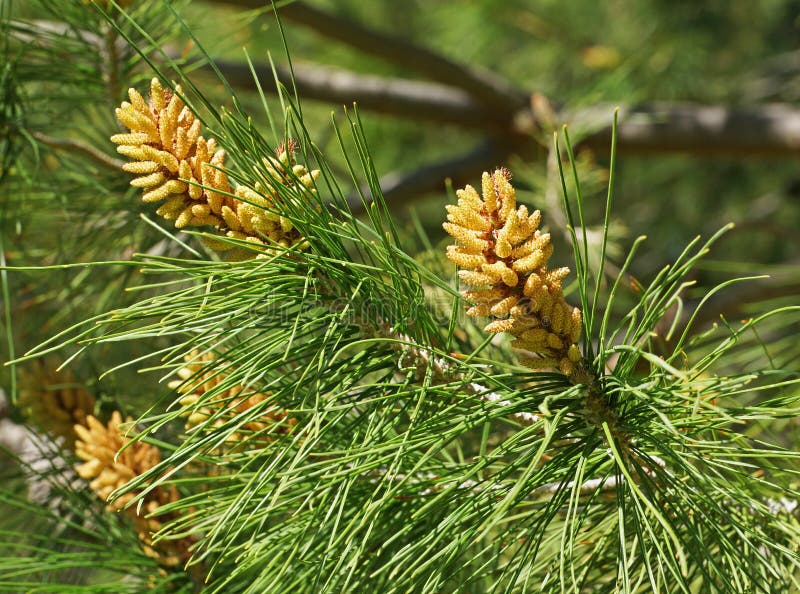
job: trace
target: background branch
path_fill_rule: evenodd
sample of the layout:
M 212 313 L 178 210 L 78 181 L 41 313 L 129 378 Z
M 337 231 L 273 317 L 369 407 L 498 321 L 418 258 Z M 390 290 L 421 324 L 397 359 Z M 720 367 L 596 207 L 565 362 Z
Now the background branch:
M 466 92 L 442 84 L 396 78 L 362 75 L 345 70 L 309 64 L 293 64 L 294 79 L 299 95 L 306 99 L 349 105 L 356 101 L 360 108 L 384 114 L 430 120 L 467 127 L 484 129 L 492 125 L 501 125 L 495 116 Z M 254 90 L 256 86 L 250 67 L 246 63 L 221 60 L 215 63 L 229 82 L 236 87 Z M 255 66 L 255 71 L 265 91 L 276 93 L 273 73 L 268 65 Z M 276 71 L 280 81 L 291 91 L 291 74 L 287 68 L 277 67 Z M 210 67 L 203 69 L 211 73 Z
M 464 68 L 434 53 L 397 38 L 391 38 L 398 43 L 379 56 L 394 60 L 392 53 L 402 47 L 416 67 L 427 59 L 432 59 L 431 71 L 448 70 L 450 76 L 440 77 L 440 81 L 455 85 L 364 75 L 317 65 L 299 64 L 293 68 L 299 94 L 306 98 L 340 105 L 357 102 L 360 108 L 390 115 L 423 119 L 481 130 L 486 137 L 480 150 L 410 173 L 392 173 L 384 178 L 387 198 L 407 197 L 441 189 L 443 181 L 449 175 L 457 182 L 494 165 L 519 148 L 519 141 L 539 129 L 537 114 L 515 100 L 500 107 L 488 108 L 478 86 L 462 84 L 465 79 L 454 76 L 453 71 L 463 72 Z M 654 103 L 620 109 L 618 147 L 619 154 L 683 153 L 704 156 L 796 156 L 800 154 L 800 110 L 786 104 L 770 104 L 736 109 L 687 103 Z M 612 104 L 572 111 L 564 110 L 553 114 L 554 122 L 566 122 L 584 136 L 579 146 L 606 153 L 610 146 Z M 362 45 L 379 44 L 384 35 L 302 3 L 294 3 L 281 9 L 281 15 L 319 29 L 334 23 L 343 27 L 336 35 L 327 29 L 323 33 L 337 38 L 346 36 L 340 31 L 359 32 L 365 36 L 362 41 L 345 40 L 355 47 L 367 50 Z M 249 67 L 243 62 L 220 60 L 217 66 L 234 87 L 253 88 L 254 82 Z M 55 148 L 75 149 L 106 165 L 117 167 L 120 162 L 78 142 L 39 138 L 41 142 Z M 277 93 L 270 68 L 265 64 L 256 66 L 256 72 L 267 91 Z M 227 3 L 243 7 L 265 8 L 264 0 L 223 0 Z M 505 143 L 512 139 L 518 146 L 488 151 L 486 147 L 501 137 Z M 32 25 L 48 32 L 60 32 L 59 25 L 38 20 Z M 80 37 L 103 48 L 103 39 L 89 32 L 79 32 Z M 288 69 L 278 68 L 278 77 L 283 81 L 290 81 Z M 405 57 L 396 63 L 405 64 Z
M 736 108 L 688 103 L 654 103 L 620 108 L 618 150 L 622 154 L 684 153 L 705 156 L 800 156 L 800 110 L 788 104 L 773 104 Z M 304 64 L 293 67 L 299 94 L 308 99 L 340 104 L 358 103 L 360 108 L 386 114 L 411 117 L 483 130 L 488 136 L 528 136 L 539 128 L 538 117 L 527 108 L 504 114 L 489 111 L 467 93 L 440 84 L 356 74 L 345 70 Z M 571 112 L 567 110 L 554 114 L 555 122 L 565 122 L 585 135 L 578 145 L 601 152 L 610 149 L 611 121 L 615 105 L 606 104 Z M 243 88 L 255 88 L 249 67 L 243 63 L 219 61 L 218 66 L 230 83 Z M 266 90 L 275 93 L 272 71 L 265 65 L 255 69 Z M 278 76 L 283 81 L 290 81 L 288 69 L 278 68 Z
M 280 17 L 306 27 L 324 36 L 341 42 L 375 57 L 381 58 L 394 65 L 404 67 L 425 77 L 467 91 L 482 104 L 510 113 L 525 104 L 525 94 L 504 79 L 487 70 L 460 64 L 441 55 L 396 36 L 377 31 L 347 19 L 301 2 L 293 2 L 278 9 Z M 221 2 L 244 8 L 264 8 L 267 3 L 263 0 L 221 0 Z
M 618 141 L 618 152 L 635 154 L 680 152 L 707 156 L 732 155 L 763 156 L 800 156 L 800 110 L 785 104 L 771 104 L 733 109 L 720 106 L 710 106 L 688 103 L 654 103 L 620 110 Z M 596 130 L 582 140 L 581 146 L 607 151 L 610 147 L 612 105 L 603 105 L 576 112 L 573 116 L 565 115 L 565 121 L 572 122 L 580 129 L 585 127 Z
M 53 497 L 54 486 L 66 486 L 76 478 L 69 464 L 61 455 L 61 445 L 38 433 L 8 418 L 10 407 L 4 391 L 0 388 L 0 455 L 7 456 L 19 463 L 28 484 L 28 501 L 56 509 L 61 503 L 60 497 Z
M 512 151 L 511 147 L 501 145 L 486 139 L 469 152 L 450 159 L 446 159 L 420 168 L 409 173 L 393 172 L 381 177 L 380 182 L 384 197 L 388 203 L 397 202 L 404 198 L 418 198 L 428 193 L 444 191 L 445 187 L 445 180 L 450 179 L 454 186 L 461 186 L 472 181 L 486 169 L 502 163 Z M 359 196 L 352 196 L 347 199 L 350 207 L 356 215 L 364 210 Z
M 39 132 L 31 132 L 31 136 L 40 143 L 55 149 L 70 152 L 78 152 L 90 158 L 97 163 L 110 168 L 117 169 L 121 169 L 125 162 L 107 155 L 101 151 L 89 145 L 78 140 L 70 139 L 60 139 L 49 136 Z

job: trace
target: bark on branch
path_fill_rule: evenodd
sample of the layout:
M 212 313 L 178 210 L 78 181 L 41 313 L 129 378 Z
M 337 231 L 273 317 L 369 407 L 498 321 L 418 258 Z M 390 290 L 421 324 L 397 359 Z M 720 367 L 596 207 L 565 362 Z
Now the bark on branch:
M 394 65 L 404 67 L 426 78 L 466 91 L 481 103 L 507 114 L 524 105 L 526 95 L 504 79 L 487 70 L 460 64 L 434 52 L 410 42 L 400 37 L 377 31 L 342 17 L 311 6 L 303 2 L 294 2 L 279 8 L 280 18 L 295 22 L 329 38 L 339 41 L 372 56 L 383 59 Z M 244 8 L 262 8 L 269 4 L 264 0 L 219 0 L 223 2 Z
M 299 95 L 305 99 L 321 101 L 341 105 L 350 105 L 357 101 L 359 108 L 390 115 L 433 120 L 438 122 L 474 128 L 485 129 L 490 125 L 500 125 L 498 118 L 464 91 L 437 83 L 357 74 L 349 71 L 310 64 L 295 64 L 293 68 L 294 80 Z M 251 69 L 245 63 L 222 60 L 215 63 L 231 85 L 239 88 L 256 89 Z M 268 65 L 255 66 L 254 70 L 264 90 L 273 93 L 277 92 L 273 73 Z M 291 76 L 288 68 L 276 67 L 276 73 L 281 83 L 291 91 Z
M 771 156 L 800 156 L 800 110 L 786 104 L 770 104 L 751 107 L 733 108 L 685 103 L 654 103 L 620 110 L 617 148 L 620 153 L 644 154 L 677 152 L 711 156 L 728 155 Z M 587 126 L 596 130 L 581 142 L 582 146 L 606 151 L 610 148 L 611 120 L 612 106 L 597 106 L 577 113 L 565 121 L 573 121 L 579 126 Z
M 417 198 L 431 192 L 444 191 L 446 179 L 450 179 L 455 187 L 460 187 L 480 176 L 481 172 L 503 162 L 510 152 L 510 147 L 501 146 L 491 141 L 485 141 L 467 153 L 422 167 L 410 173 L 393 172 L 381 177 L 380 183 L 386 203 L 397 203 L 402 199 Z M 360 199 L 354 197 L 347 200 L 354 213 L 359 214 L 363 209 Z
M 622 108 L 620 112 L 617 147 L 620 154 L 682 153 L 704 156 L 800 156 L 800 109 L 784 104 L 769 104 L 750 107 L 731 108 L 690 103 L 652 103 Z M 537 117 L 528 109 L 520 109 L 509 115 L 488 110 L 467 93 L 444 85 L 403 79 L 361 75 L 338 69 L 302 64 L 294 66 L 294 74 L 299 94 L 306 99 L 342 104 L 357 102 L 360 108 L 386 114 L 423 119 L 483 130 L 488 135 L 525 136 L 538 126 Z M 566 123 L 580 131 L 588 131 L 579 145 L 604 153 L 610 149 L 612 115 L 615 106 L 608 104 L 571 112 L 566 111 L 555 114 L 556 121 Z M 246 64 L 220 60 L 216 65 L 234 86 L 254 89 L 252 74 Z M 266 90 L 276 92 L 270 68 L 263 66 L 255 69 Z M 288 69 L 278 68 L 278 78 L 288 86 L 290 79 Z

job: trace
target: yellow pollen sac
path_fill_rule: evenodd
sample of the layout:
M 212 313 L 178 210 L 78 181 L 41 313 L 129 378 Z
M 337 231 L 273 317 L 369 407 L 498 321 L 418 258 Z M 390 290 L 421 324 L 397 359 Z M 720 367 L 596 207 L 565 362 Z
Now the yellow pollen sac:
M 497 197 L 495 193 L 494 182 L 492 176 L 487 172 L 482 173 L 482 193 L 485 203 L 487 211 L 493 213 L 497 211 L 498 204 L 497 203 Z
M 564 278 L 570 273 L 570 269 L 567 267 L 560 267 L 562 268 L 555 269 L 548 272 L 546 279 L 547 284 L 552 285 L 557 282 L 560 282 Z
M 484 327 L 484 331 L 488 333 L 497 333 L 510 332 L 514 327 L 515 322 L 514 318 L 505 318 L 507 319 L 496 320 L 488 324 Z
M 150 161 L 141 161 L 139 162 L 132 162 L 124 164 L 122 168 L 125 172 L 136 174 L 147 174 L 156 172 L 160 166 L 158 163 Z
M 535 329 L 528 330 L 524 332 L 520 335 L 521 338 L 528 341 L 539 342 L 545 343 L 549 334 L 547 330 L 543 328 L 533 328 Z
M 471 251 L 477 253 L 481 253 L 488 248 L 490 242 L 479 237 L 474 230 L 471 230 L 456 224 L 445 222 L 442 227 L 456 239 L 459 244 Z
M 176 220 L 181 212 L 183 212 L 185 208 L 185 201 L 183 196 L 174 196 L 169 199 L 156 210 L 156 213 L 167 220 Z
M 505 298 L 507 296 L 506 289 L 502 288 L 497 289 L 479 290 L 468 290 L 463 292 L 462 295 L 467 302 L 495 302 Z
M 142 150 L 149 160 L 154 161 L 158 163 L 167 169 L 173 174 L 178 172 L 180 167 L 178 159 L 172 154 L 166 151 L 157 149 L 147 145 L 142 146 Z
M 508 286 L 516 286 L 518 282 L 517 274 L 512 270 L 502 261 L 499 261 L 492 264 L 484 263 L 481 267 L 482 271 L 488 274 L 497 275 L 495 276 Z
M 143 202 L 149 203 L 158 202 L 168 197 L 171 193 L 167 187 L 165 183 L 153 189 L 143 194 L 142 198 Z
M 130 185 L 135 187 L 146 188 L 153 187 L 159 185 L 165 181 L 164 175 L 160 172 L 156 172 L 149 175 L 137 178 L 131 180 Z
M 539 275 L 533 272 L 526 280 L 524 287 L 523 292 L 525 296 L 533 298 L 541 289 L 544 283 Z
M 491 227 L 488 221 L 484 218 L 479 216 L 475 211 L 457 206 L 447 205 L 448 216 L 448 220 L 471 230 L 488 231 Z
M 447 258 L 454 263 L 463 268 L 472 269 L 477 269 L 486 263 L 486 257 L 481 254 L 472 254 L 463 252 L 458 247 L 451 246 L 452 249 L 448 249 L 447 254 Z
M 546 261 L 545 254 L 542 250 L 537 250 L 530 255 L 515 261 L 513 265 L 514 270 L 521 272 L 530 272 L 542 265 Z
M 467 309 L 466 314 L 470 317 L 484 317 L 490 315 L 490 308 L 488 304 L 477 304 Z
M 517 247 L 512 252 L 512 257 L 516 259 L 525 257 L 536 251 L 540 250 L 549 243 L 550 238 L 550 234 L 540 234 L 538 230 L 534 232 L 532 237 Z
M 459 200 L 458 205 L 463 208 L 468 208 L 476 212 L 480 212 L 484 205 L 476 190 L 471 186 L 468 185 L 463 189 L 456 191 L 456 195 Z
M 116 148 L 118 153 L 131 158 L 141 160 L 147 160 L 144 149 L 140 146 L 121 145 Z
M 559 336 L 551 332 L 547 336 L 547 345 L 555 351 L 561 350 L 563 349 L 563 345 L 562 341 Z
M 558 360 L 551 357 L 535 357 L 531 358 L 528 358 L 521 360 L 522 365 L 534 370 L 541 370 L 556 367 L 558 364 Z
M 468 285 L 475 286 L 495 285 L 497 281 L 497 276 L 487 274 L 482 272 L 477 272 L 466 270 L 462 270 L 458 272 L 460 280 Z
M 126 145 L 137 146 L 148 141 L 148 135 L 143 133 L 129 133 L 125 134 L 116 134 L 111 137 L 112 142 L 119 145 Z
M 177 229 L 181 229 L 187 226 L 191 222 L 194 217 L 191 207 L 187 207 L 181 212 L 175 220 L 175 226 Z
M 495 245 L 495 252 L 499 258 L 508 258 L 512 254 L 513 250 L 512 246 L 507 240 L 503 239 L 498 239 Z
M 572 311 L 572 331 L 570 336 L 571 342 L 575 343 L 579 340 L 582 328 L 582 313 L 580 309 L 576 307 Z
M 576 372 L 576 368 L 574 363 L 568 358 L 560 358 L 558 365 L 559 370 L 565 375 L 570 376 Z
M 128 90 L 128 94 L 131 103 L 134 108 L 137 112 L 143 113 L 147 113 L 149 110 L 147 104 L 142 96 L 136 89 L 131 88 Z
M 493 316 L 501 317 L 507 315 L 511 310 L 519 301 L 519 295 L 511 295 L 491 306 L 490 311 Z
M 569 313 L 565 310 L 569 307 L 561 303 L 556 303 L 553 308 L 550 319 L 551 330 L 556 333 L 561 333 L 565 327 L 565 322 L 570 322 L 571 320 L 567 317 Z

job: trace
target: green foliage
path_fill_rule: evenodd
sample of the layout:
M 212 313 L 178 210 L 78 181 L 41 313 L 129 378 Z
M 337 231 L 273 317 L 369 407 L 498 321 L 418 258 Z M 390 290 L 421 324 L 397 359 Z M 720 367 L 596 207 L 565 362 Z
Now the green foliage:
M 191 32 L 169 3 L 141 2 L 127 15 L 112 9 L 104 16 L 75 1 L 61 18 L 76 28 L 93 24 L 134 47 L 112 89 L 92 47 L 65 33 L 56 40 L 7 14 L 4 122 L 24 123 L 4 144 L 3 274 L 8 350 L 16 365 L 57 352 L 68 365 L 102 380 L 100 411 L 122 408 L 137 417 L 131 437 L 160 447 L 164 459 L 114 494 L 136 493 L 132 508 L 157 487 L 176 487 L 180 497 L 156 511 L 166 524 L 155 539 L 191 541 L 192 556 L 185 567 L 163 567 L 146 555 L 126 516 L 109 512 L 82 480 L 68 470 L 76 457 L 67 449 L 43 450 L 52 463 L 43 469 L 18 452 L 23 474 L 10 473 L 0 492 L 3 513 L 0 577 L 2 591 L 279 593 L 288 592 L 508 592 L 789 592 L 798 590 L 798 443 L 792 432 L 800 401 L 795 332 L 800 321 L 797 298 L 765 295 L 745 319 L 706 315 L 721 295 L 761 279 L 762 267 L 716 263 L 704 258 L 724 241 L 728 225 L 679 249 L 663 239 L 691 226 L 645 228 L 617 206 L 632 181 L 622 182 L 613 149 L 606 165 L 574 152 L 567 133 L 559 131 L 549 169 L 520 166 L 521 201 L 540 202 L 563 259 L 576 268 L 569 300 L 584 309 L 583 374 L 579 379 L 521 368 L 507 341 L 488 337 L 467 318 L 431 222 L 411 217 L 408 232 L 383 198 L 376 162 L 388 155 L 356 108 L 330 118 L 331 143 L 316 144 L 315 113 L 284 90 L 278 103 L 250 95 L 224 110 L 184 69 L 159 55 L 158 48 Z M 288 137 L 299 140 L 298 160 L 322 171 L 313 195 L 276 182 L 276 209 L 300 231 L 307 243 L 267 251 L 239 242 L 254 257 L 233 262 L 203 247 L 204 233 L 173 233 L 123 186 L 125 177 L 84 153 L 49 152 L 33 132 L 79 137 L 109 158 L 110 113 L 128 84 L 142 86 L 152 69 L 186 88 L 188 100 L 230 154 L 232 179 L 251 188 L 269 178 L 262 158 Z M 485 20 L 490 3 L 477 3 L 449 34 L 458 40 Z M 207 374 L 220 380 L 190 404 L 166 384 L 177 377 L 190 392 Z M 249 408 L 213 405 L 233 391 L 267 396 Z M 35 54 L 73 48 L 87 53 L 63 64 Z M 35 333 L 14 318 L 32 309 L 49 326 Z M 294 419 L 291 431 L 253 424 L 278 414 Z M 24 497 L 31 480 L 50 486 L 46 502 Z M 660 14 L 656 30 L 681 15 L 639 6 L 641 12 Z M 28 67 L 48 59 L 55 73 L 47 77 Z M 346 200 L 356 193 L 366 215 L 355 216 Z M 623 227 L 650 234 L 626 243 Z M 189 430 L 183 424 L 192 412 L 206 417 Z M 178 373 L 188 363 L 203 364 L 187 377 Z M 40 1 L 39 10 L 52 12 L 56 3 Z M 709 282 L 702 293 L 694 292 L 697 279 Z M 25 48 L 26 34 L 44 41 Z

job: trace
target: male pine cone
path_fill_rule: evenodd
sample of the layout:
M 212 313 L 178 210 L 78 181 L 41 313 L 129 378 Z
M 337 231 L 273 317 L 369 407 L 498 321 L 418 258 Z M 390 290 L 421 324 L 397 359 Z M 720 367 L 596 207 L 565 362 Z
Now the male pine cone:
M 296 419 L 290 417 L 283 411 L 270 407 L 265 408 L 272 395 L 267 393 L 248 391 L 241 385 L 234 385 L 224 389 L 228 377 L 214 364 L 218 362 L 216 353 L 210 352 L 202 354 L 198 351 L 193 351 L 185 357 L 186 365 L 180 368 L 177 373 L 180 379 L 169 383 L 169 387 L 176 390 L 181 394 L 180 403 L 185 409 L 187 418 L 186 425 L 187 430 L 193 430 L 197 428 L 221 427 L 238 415 L 249 415 L 256 406 L 260 411 L 249 420 L 242 422 L 238 430 L 231 434 L 229 442 L 232 446 L 238 442 L 245 443 L 254 439 L 268 441 L 289 432 L 296 423 Z
M 119 145 L 116 151 L 134 160 L 122 166 L 124 170 L 137 176 L 130 184 L 143 190 L 142 200 L 147 203 L 162 203 L 156 212 L 165 219 L 172 220 L 178 229 L 193 226 L 211 226 L 227 237 L 257 243 L 273 242 L 285 246 L 296 243 L 301 237 L 290 221 L 276 212 L 275 205 L 280 199 L 275 187 L 259 184 L 253 189 L 242 186 L 233 188 L 224 169 L 226 152 L 217 146 L 215 139 L 201 136 L 201 122 L 179 97 L 180 87 L 173 93 L 154 78 L 151 82 L 149 102 L 135 89 L 129 89 L 129 102 L 124 102 L 116 110 L 117 117 L 131 132 L 112 136 L 111 141 Z M 311 193 L 319 171 L 309 171 L 294 161 L 294 142 L 281 144 L 275 155 L 264 159 L 265 172 L 272 185 L 290 186 L 301 195 Z M 215 241 L 214 248 L 221 250 L 233 245 Z
M 93 411 L 95 404 L 95 398 L 78 379 L 69 371 L 59 373 L 43 361 L 37 361 L 30 367 L 23 368 L 19 375 L 19 403 L 23 412 L 28 419 L 33 421 L 53 437 L 64 439 L 65 446 L 73 448 L 75 437 L 73 426 L 77 423 L 85 423 L 87 415 Z
M 89 481 L 89 486 L 103 501 L 107 501 L 112 492 L 122 487 L 131 480 L 156 466 L 161 460 L 159 452 L 155 446 L 139 441 L 130 444 L 120 428 L 122 416 L 115 410 L 106 426 L 93 416 L 87 416 L 84 424 L 77 424 L 73 427 L 77 437 L 75 444 L 76 455 L 85 462 L 76 466 L 77 475 Z M 108 508 L 114 511 L 124 511 L 131 519 L 146 554 L 165 566 L 176 566 L 187 559 L 187 548 L 190 543 L 187 539 L 153 542 L 152 535 L 162 528 L 162 521 L 154 515 L 160 506 L 176 501 L 179 495 L 174 487 L 160 486 L 148 492 L 143 499 L 141 512 L 136 506 L 126 507 L 138 493 L 128 492 L 108 503 Z
M 472 288 L 462 292 L 463 297 L 472 304 L 466 312 L 471 316 L 487 316 L 496 318 L 483 329 L 491 333 L 507 332 L 516 338 L 511 346 L 531 353 L 522 358 L 522 364 L 537 369 L 556 367 L 569 376 L 574 374 L 582 355 L 577 345 L 582 329 L 582 310 L 571 306 L 565 301 L 562 290 L 562 280 L 569 272 L 568 268 L 549 269 L 547 263 L 553 252 L 550 235 L 540 231 L 541 213 L 537 210 L 530 214 L 524 205 L 517 208 L 515 191 L 510 182 L 511 174 L 506 168 L 499 168 L 492 174 L 482 173 L 482 197 L 469 185 L 457 191 L 458 205 L 447 205 L 448 217 L 443 227 L 458 243 L 447 247 L 447 257 L 461 268 L 459 275 L 462 282 Z

